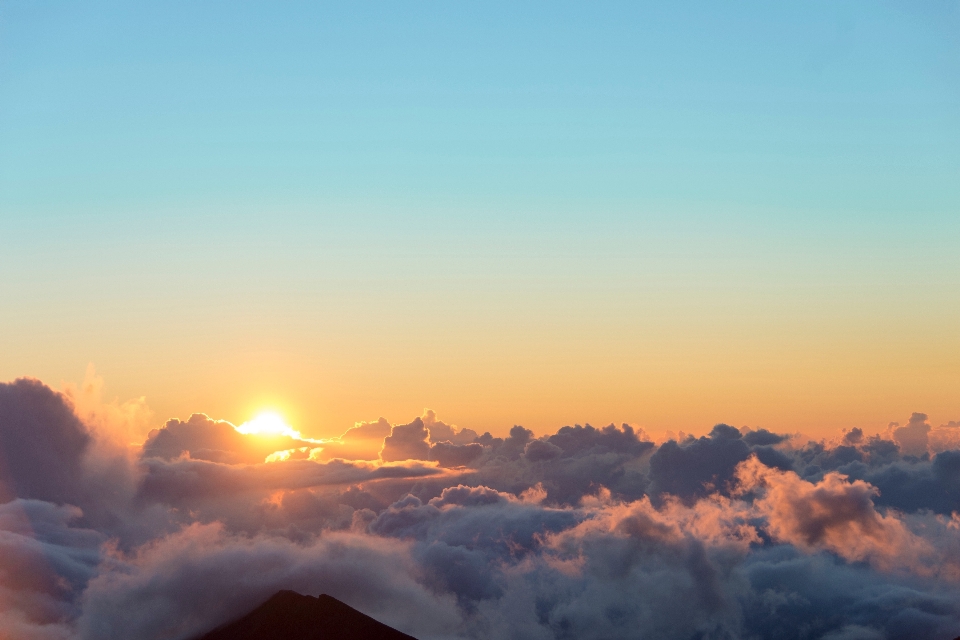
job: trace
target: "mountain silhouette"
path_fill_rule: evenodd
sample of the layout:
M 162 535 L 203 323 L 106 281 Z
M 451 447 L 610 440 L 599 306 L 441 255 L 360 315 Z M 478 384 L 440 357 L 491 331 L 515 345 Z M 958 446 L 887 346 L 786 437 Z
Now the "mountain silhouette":
M 245 616 L 224 625 L 196 639 L 199 640 L 417 640 L 411 636 L 398 631 L 325 594 L 315 597 L 303 595 L 283 589 Z

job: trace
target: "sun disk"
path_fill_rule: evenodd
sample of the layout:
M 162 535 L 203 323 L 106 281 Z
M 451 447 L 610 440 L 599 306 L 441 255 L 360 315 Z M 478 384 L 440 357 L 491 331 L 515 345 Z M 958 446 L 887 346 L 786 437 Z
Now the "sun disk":
M 250 420 L 234 428 L 239 432 L 246 435 L 279 436 L 287 436 L 298 440 L 302 439 L 300 433 L 287 424 L 279 414 L 274 412 L 262 412 Z

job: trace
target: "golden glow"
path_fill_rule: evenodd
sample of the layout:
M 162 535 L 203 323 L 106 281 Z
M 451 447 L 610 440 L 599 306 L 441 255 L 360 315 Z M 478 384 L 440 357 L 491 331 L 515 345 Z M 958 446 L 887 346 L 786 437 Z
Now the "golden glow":
M 295 430 L 289 425 L 285 421 L 281 415 L 272 411 L 263 411 L 250 420 L 234 428 L 239 432 L 246 435 L 277 436 L 285 436 L 299 440 L 303 440 L 300 432 Z
M 283 451 L 278 451 L 266 456 L 264 463 L 282 462 L 290 459 L 294 450 L 281 450 Z
M 264 463 L 271 463 L 282 462 L 294 459 L 306 459 L 315 460 L 315 452 L 319 452 L 321 448 L 298 447 L 294 449 L 280 450 L 266 456 Z

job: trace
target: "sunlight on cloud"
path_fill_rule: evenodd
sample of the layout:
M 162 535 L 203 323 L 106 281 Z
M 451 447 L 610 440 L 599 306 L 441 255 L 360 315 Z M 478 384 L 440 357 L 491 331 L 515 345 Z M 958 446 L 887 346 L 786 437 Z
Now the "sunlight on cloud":
M 631 425 L 572 425 L 541 435 L 516 425 L 505 438 L 454 427 L 428 410 L 408 423 L 364 422 L 318 447 L 303 439 L 279 414 L 265 411 L 239 427 L 198 412 L 153 430 L 140 448 L 115 447 L 90 414 L 37 379 L 0 384 L 0 489 L 7 487 L 7 504 L 0 504 L 0 637 L 46 640 L 164 640 L 193 637 L 239 616 L 280 588 L 344 598 L 425 640 L 648 637 L 682 640 L 692 637 L 952 638 L 960 634 L 960 450 L 934 451 L 933 432 L 948 440 L 960 429 L 956 420 L 936 427 L 919 411 L 885 435 L 850 429 L 830 440 L 800 442 L 794 435 L 716 425 L 708 435 L 655 443 Z
M 317 441 L 305 438 L 284 421 L 283 417 L 278 413 L 270 411 L 265 411 L 260 413 L 252 419 L 234 428 L 240 433 L 246 435 L 279 436 L 286 436 L 298 440 L 312 442 Z
M 290 459 L 294 450 L 284 450 L 282 451 L 277 451 L 265 457 L 265 463 L 282 462 Z

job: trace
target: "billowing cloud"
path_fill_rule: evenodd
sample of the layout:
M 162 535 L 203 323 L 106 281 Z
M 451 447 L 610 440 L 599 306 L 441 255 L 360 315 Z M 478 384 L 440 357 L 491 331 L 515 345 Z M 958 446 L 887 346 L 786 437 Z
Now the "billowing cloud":
M 77 502 L 83 482 L 83 460 L 92 440 L 87 428 L 75 414 L 65 398 L 36 379 L 20 379 L 10 384 L 0 384 L 0 499 L 9 500 L 15 497 L 39 499 L 54 503 Z
M 389 436 L 384 439 L 380 456 L 385 461 L 414 460 L 428 460 L 430 455 L 429 433 L 420 417 L 408 424 L 394 426 Z
M 85 591 L 83 612 L 76 623 L 80 637 L 107 640 L 187 638 L 209 629 L 211 620 L 226 621 L 244 614 L 283 587 L 304 593 L 328 593 L 392 625 L 426 637 L 454 630 L 460 619 L 451 597 L 431 592 L 417 579 L 422 573 L 410 554 L 410 545 L 399 541 L 331 532 L 306 544 L 298 544 L 282 536 L 238 536 L 228 533 L 220 524 L 192 525 L 149 545 L 131 556 L 115 554 L 107 560 L 116 570 L 99 573 Z
M 430 409 L 425 409 L 421 419 L 429 433 L 429 439 L 431 443 L 449 442 L 455 445 L 464 445 L 473 443 L 479 434 L 470 429 L 457 429 L 455 426 L 446 424 L 438 419 L 434 411 Z
M 932 428 L 928 434 L 928 445 L 931 453 L 939 453 L 945 451 L 960 449 L 960 422 L 956 421 L 951 421 L 936 428 Z
M 395 425 L 383 440 L 383 446 L 380 452 L 380 458 L 384 461 L 425 460 L 434 460 L 444 467 L 465 466 L 478 458 L 484 453 L 484 446 L 477 441 L 477 433 L 467 429 L 459 431 L 437 420 L 434 412 L 428 409 L 424 414 L 408 424 Z
M 927 422 L 927 414 L 914 412 L 906 425 L 900 426 L 896 423 L 891 424 L 893 438 L 897 443 L 904 454 L 915 456 L 922 456 L 928 452 L 929 436 L 932 427 Z
M 142 457 L 147 458 L 175 459 L 185 454 L 191 458 L 231 464 L 263 462 L 270 454 L 278 451 L 315 448 L 315 443 L 302 441 L 283 434 L 271 435 L 258 434 L 255 438 L 240 433 L 230 422 L 213 420 L 203 414 L 194 414 L 186 421 L 171 419 L 161 428 L 150 432 L 142 450 Z
M 472 443 L 459 445 L 448 442 L 438 442 L 431 446 L 430 451 L 430 458 L 437 461 L 441 467 L 448 467 L 465 466 L 477 459 L 483 454 L 484 450 L 483 446 L 478 443 Z
M 481 454 L 483 448 L 475 442 L 479 434 L 469 429 L 458 429 L 439 420 L 433 410 L 425 409 L 421 417 L 409 424 L 393 426 L 382 417 L 375 422 L 360 422 L 337 438 L 326 441 L 320 446 L 312 450 L 311 457 L 318 459 L 342 458 L 352 460 L 375 460 L 380 459 L 392 461 L 410 459 L 436 460 L 443 466 L 459 466 L 467 464 Z
M 107 540 L 106 536 L 92 530 L 69 526 L 82 514 L 77 507 L 34 500 L 16 499 L 0 505 L 0 637 L 45 640 L 75 638 L 73 623 L 81 610 L 79 601 L 90 579 L 96 574 L 101 557 L 101 547 Z
M 850 481 L 843 475 L 832 471 L 817 483 L 807 482 L 791 471 L 785 472 L 765 466 L 754 457 L 738 465 L 736 473 L 740 491 L 754 491 L 760 494 L 753 502 L 754 509 L 765 518 L 767 531 L 775 540 L 788 543 L 804 551 L 827 550 L 850 561 L 871 560 L 883 567 L 898 565 L 915 565 L 920 562 L 920 556 L 934 552 L 923 540 L 909 531 L 903 521 L 894 514 L 885 515 L 877 511 L 873 499 L 880 494 L 875 487 L 861 480 Z
M 665 494 L 676 496 L 688 501 L 716 492 L 728 493 L 737 466 L 752 455 L 757 456 L 765 465 L 783 469 L 792 469 L 792 461 L 788 456 L 770 446 L 772 439 L 756 432 L 750 433 L 745 437 L 736 429 L 724 424 L 717 424 L 708 435 L 697 439 L 691 438 L 681 444 L 671 440 L 663 444 L 652 456 L 650 462 L 651 491 L 654 495 Z
M 5 492 L 0 507 L 0 637 L 52 640 L 130 639 L 185 640 L 243 613 L 281 588 L 332 595 L 421 639 L 760 638 L 952 638 L 960 634 L 960 452 L 950 445 L 957 423 L 933 427 L 922 413 L 878 436 L 853 427 L 830 442 L 800 442 L 795 436 L 717 425 L 707 436 L 652 443 L 638 427 L 573 425 L 539 436 L 517 425 L 504 438 L 455 428 L 428 410 L 410 422 L 392 425 L 385 419 L 355 425 L 339 438 L 321 443 L 241 434 L 231 425 L 200 414 L 168 422 L 132 450 L 117 436 L 142 428 L 143 405 L 98 404 L 81 388 L 58 393 L 32 379 L 0 385 L 0 474 Z
M 353 460 L 377 460 L 383 445 L 384 438 L 390 435 L 393 426 L 383 417 L 374 422 L 358 422 L 338 438 L 327 441 L 314 450 L 316 452 L 313 457 L 317 459 L 326 459 L 339 458 Z

